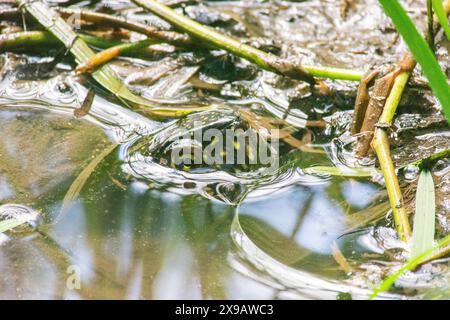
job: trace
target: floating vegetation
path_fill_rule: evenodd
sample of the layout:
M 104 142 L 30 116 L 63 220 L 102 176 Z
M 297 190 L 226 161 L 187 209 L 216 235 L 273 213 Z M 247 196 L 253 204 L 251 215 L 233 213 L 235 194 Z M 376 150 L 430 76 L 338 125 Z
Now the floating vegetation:
M 354 81 L 358 81 L 363 74 L 357 71 L 341 69 L 337 68 L 313 66 L 305 66 L 282 59 L 247 45 L 244 45 L 235 40 L 176 13 L 175 11 L 157 1 L 151 0 L 135 0 L 134 2 L 143 7 L 160 16 L 182 30 L 198 38 L 219 48 L 224 49 L 255 63 L 262 68 L 271 71 L 296 79 L 303 80 L 311 84 L 315 83 L 313 76 Z

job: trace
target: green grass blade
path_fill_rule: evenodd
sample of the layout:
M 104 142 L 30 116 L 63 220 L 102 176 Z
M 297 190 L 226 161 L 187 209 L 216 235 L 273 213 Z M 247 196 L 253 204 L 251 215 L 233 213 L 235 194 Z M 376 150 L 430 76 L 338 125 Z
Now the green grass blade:
M 434 239 L 435 229 L 435 196 L 433 179 L 429 170 L 422 170 L 420 174 L 416 196 L 416 210 L 414 218 L 414 223 L 412 241 L 412 246 L 411 257 L 414 258 L 418 256 L 423 252 L 431 248 L 432 248 Z
M 64 44 L 74 56 L 78 64 L 84 63 L 95 54 L 88 46 L 84 40 L 76 34 L 68 24 L 51 8 L 40 1 L 25 2 L 23 6 L 36 20 Z M 92 77 L 101 85 L 125 103 L 133 106 L 143 111 L 145 110 L 151 115 L 165 117 L 174 117 L 179 116 L 203 109 L 204 107 L 195 108 L 191 106 L 186 108 L 166 107 L 157 106 L 150 101 L 134 94 L 127 88 L 108 65 L 104 65 L 92 73 Z
M 408 46 L 417 61 L 421 66 L 424 74 L 428 80 L 431 88 L 441 104 L 444 112 L 449 123 L 450 123 L 450 89 L 446 77 L 442 71 L 433 53 L 424 39 L 419 33 L 416 27 L 403 8 L 399 3 L 398 0 L 379 0 L 386 13 L 392 20 L 396 28 Z
M 26 221 L 16 219 L 12 218 L 13 219 L 9 219 L 1 221 L 0 222 L 0 233 L 2 233 L 11 230 L 20 225 L 26 222 Z
M 372 294 L 369 299 L 371 300 L 375 298 L 379 294 L 390 289 L 390 288 L 401 275 L 406 272 L 413 270 L 422 263 L 426 261 L 442 248 L 447 247 L 450 243 L 450 234 L 439 241 L 437 245 L 425 251 L 414 258 L 408 262 L 401 268 L 393 274 L 387 278 L 376 288 Z
M 447 38 L 448 39 L 450 40 L 450 29 L 449 22 L 442 3 L 441 0 L 432 0 L 432 5 L 435 13 L 438 19 L 440 24 L 442 27 Z

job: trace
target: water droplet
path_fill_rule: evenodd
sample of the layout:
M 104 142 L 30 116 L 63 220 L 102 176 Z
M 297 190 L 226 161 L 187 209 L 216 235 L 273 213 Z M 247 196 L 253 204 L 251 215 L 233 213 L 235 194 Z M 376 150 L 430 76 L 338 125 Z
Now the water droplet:
M 403 174 L 406 181 L 411 182 L 417 179 L 418 176 L 420 171 L 418 167 L 413 165 L 407 165 L 403 170 Z
M 11 219 L 16 219 L 24 223 L 10 230 L 10 232 L 17 233 L 31 232 L 35 231 L 39 223 L 39 213 L 33 209 L 23 205 L 15 204 L 6 204 L 0 206 L 0 221 Z

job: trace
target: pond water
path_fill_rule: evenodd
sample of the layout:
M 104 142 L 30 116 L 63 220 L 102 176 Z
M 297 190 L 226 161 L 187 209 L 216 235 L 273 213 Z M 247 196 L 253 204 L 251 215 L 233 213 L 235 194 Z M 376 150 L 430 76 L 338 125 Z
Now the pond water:
M 246 171 L 220 167 L 186 170 L 174 167 L 135 147 L 166 128 L 178 128 L 179 120 L 154 120 L 127 108 L 89 80 L 77 77 L 70 72 L 71 60 L 67 57 L 48 70 L 44 68 L 50 61 L 47 57 L 3 52 L 0 92 L 0 213 L 14 203 L 39 214 L 38 226 L 30 225 L 28 229 L 0 234 L 0 298 L 30 299 L 366 299 L 375 285 L 401 264 L 405 245 L 397 239 L 389 213 L 389 206 L 380 173 L 366 178 L 333 177 L 304 170 L 316 166 L 352 166 L 356 161 L 349 150 L 353 140 L 348 133 L 355 85 L 337 82 L 330 84 L 340 92 L 333 99 L 314 98 L 297 82 L 286 82 L 267 72 L 257 72 L 243 60 L 236 61 L 222 54 L 200 56 L 200 78 L 220 86 L 220 92 L 210 91 L 208 99 L 187 80 L 199 71 L 191 66 L 183 66 L 150 84 L 133 84 L 132 89 L 152 99 L 168 99 L 176 103 L 207 102 L 278 117 L 288 110 L 287 122 L 297 128 L 297 138 L 308 137 L 310 148 L 288 148 L 280 157 L 279 169 L 265 174 L 251 168 Z M 289 55 L 298 54 L 312 62 L 362 68 L 369 58 L 372 63 L 394 59 L 401 45 L 384 48 L 394 35 L 375 24 L 385 20 L 372 0 L 366 5 L 377 13 L 370 20 L 366 11 L 354 15 L 349 21 L 331 23 L 327 17 L 339 21 L 335 13 L 323 9 L 332 7 L 331 1 L 289 2 L 274 1 L 271 8 L 265 1 L 211 1 L 208 6 L 185 8 L 192 17 L 201 17 L 204 10 L 215 13 L 218 25 L 239 35 L 243 27 L 252 38 L 277 39 Z M 446 128 L 437 133 L 429 132 L 443 123 L 432 109 L 421 121 L 414 118 L 416 108 L 404 113 L 399 120 L 411 124 L 396 141 L 400 147 L 394 153 L 398 163 L 409 162 L 450 144 Z M 379 298 L 396 299 L 435 294 L 436 282 L 440 284 L 439 294 L 446 295 L 447 263 L 440 263 L 401 278 L 401 286 Z M 115 71 L 125 74 L 154 68 L 161 62 L 125 58 L 113 63 Z M 95 87 L 96 95 L 88 116 L 77 118 L 72 114 L 87 93 L 86 87 Z M 128 1 L 111 1 L 110 8 L 137 19 L 153 21 L 151 15 L 131 11 Z M 441 201 L 439 214 L 442 233 L 448 232 L 448 203 Z M 449 175 L 447 162 L 441 162 L 433 169 L 443 184 Z M 307 120 L 327 119 L 327 127 L 304 129 Z M 304 19 L 310 22 L 292 38 L 285 38 L 286 29 L 295 29 Z M 425 146 L 423 152 L 407 150 L 401 139 Z M 368 45 L 387 50 L 383 54 L 368 52 Z M 359 26 L 364 39 L 350 32 L 355 24 Z M 341 49 L 349 46 L 350 34 L 357 40 L 351 51 Z M 335 42 L 335 54 L 328 53 L 330 40 Z M 344 256 L 350 269 L 339 263 L 339 254 Z M 276 21 L 276 28 L 267 28 L 270 21 Z M 251 21 L 258 21 L 259 27 L 251 27 Z M 292 19 L 281 20 L 287 13 Z M 337 25 L 339 31 L 328 32 Z M 407 182 L 413 184 L 414 175 Z

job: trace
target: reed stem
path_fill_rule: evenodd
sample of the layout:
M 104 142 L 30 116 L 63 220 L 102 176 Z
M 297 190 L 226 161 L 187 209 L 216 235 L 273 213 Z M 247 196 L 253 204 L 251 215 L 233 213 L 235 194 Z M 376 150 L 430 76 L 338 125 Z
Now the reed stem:
M 404 202 L 390 153 L 390 147 L 388 134 L 386 132 L 386 127 L 390 127 L 410 75 L 416 64 L 413 56 L 408 52 L 400 64 L 402 72 L 395 78 L 394 83 L 388 96 L 382 113 L 378 123 L 384 126 L 378 125 L 374 131 L 374 137 L 371 144 L 378 157 L 385 181 L 393 214 L 395 224 L 399 238 L 405 241 L 411 237 L 411 229 L 405 207 Z M 431 22 L 433 26 L 429 27 L 430 32 L 425 35 L 429 43 L 434 37 L 434 32 L 439 29 L 439 25 L 435 24 L 437 19 L 433 18 Z M 450 0 L 446 0 L 443 4 L 445 13 L 448 15 L 450 11 Z
M 394 167 L 390 153 L 390 147 L 388 135 L 385 129 L 378 125 L 375 131 L 372 146 L 376 153 L 379 160 L 381 169 L 384 177 L 393 214 L 395 226 L 400 239 L 406 242 L 411 236 L 411 229 L 405 207 L 403 198 Z M 406 86 L 410 73 L 409 71 L 404 71 L 398 75 L 394 81 L 393 86 L 387 99 L 379 123 L 387 126 L 391 125 L 403 92 Z

